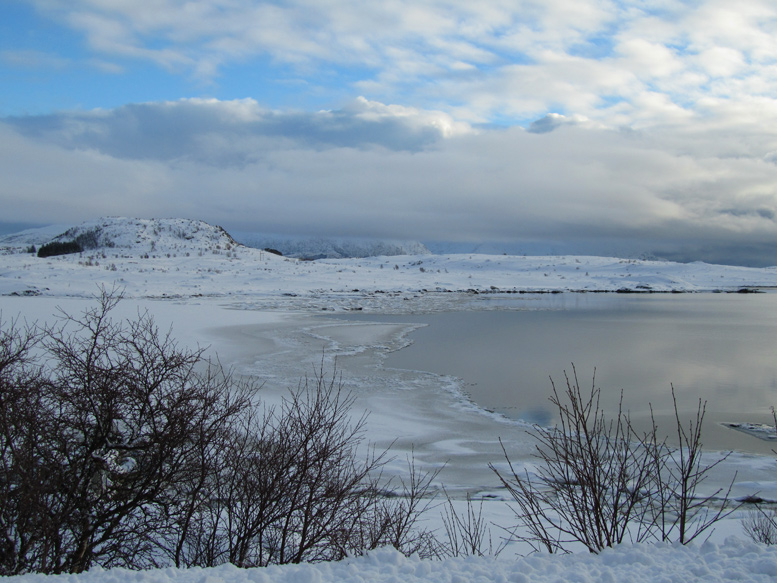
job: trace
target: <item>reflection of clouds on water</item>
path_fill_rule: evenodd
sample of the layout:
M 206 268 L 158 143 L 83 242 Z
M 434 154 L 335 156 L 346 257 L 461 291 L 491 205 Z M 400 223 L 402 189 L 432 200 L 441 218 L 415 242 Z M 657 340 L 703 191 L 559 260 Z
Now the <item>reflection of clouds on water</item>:
M 552 424 L 554 416 L 552 411 L 548 408 L 537 407 L 532 409 L 518 411 L 518 415 L 517 418 L 531 424 L 546 427 Z
M 734 294 L 702 294 L 634 296 L 589 294 L 564 304 L 554 297 L 552 303 L 534 302 L 538 309 L 504 310 L 487 312 L 470 310 L 416 316 L 411 318 L 430 325 L 411 334 L 414 345 L 389 357 L 391 366 L 455 375 L 467 382 L 472 399 L 482 407 L 503 412 L 510 417 L 544 425 L 554 424 L 554 411 L 548 402 L 552 381 L 561 393 L 566 386 L 565 371 L 572 379 L 574 365 L 582 391 L 587 392 L 594 383 L 601 391 L 601 407 L 610 416 L 617 412 L 619 399 L 623 393 L 623 407 L 640 427 L 649 425 L 650 405 L 660 420 L 662 429 L 674 434 L 671 387 L 674 387 L 682 419 L 694 417 L 699 400 L 708 401 L 704 442 L 715 448 L 734 448 L 767 453 L 760 442 L 741 439 L 717 424 L 723 421 L 744 420 L 761 421 L 775 401 L 774 388 L 777 378 L 772 349 L 777 341 L 777 293 L 745 297 Z
M 551 426 L 555 423 L 554 412 L 548 407 L 536 406 L 538 407 L 521 408 L 523 407 L 498 407 L 493 409 L 494 412 L 512 420 L 521 422 L 529 425 L 547 427 Z
M 407 316 L 386 319 L 371 315 L 364 318 L 348 318 L 329 328 L 316 324 L 295 332 L 303 335 L 312 331 L 321 339 L 330 338 L 327 350 L 336 348 L 338 365 L 342 370 L 347 388 L 358 392 L 357 407 L 363 406 L 371 411 L 369 433 L 371 442 L 388 444 L 395 440 L 392 450 L 396 457 L 389 470 L 400 474 L 406 470 L 404 454 L 412 451 L 417 462 L 426 469 L 446 465 L 439 479 L 448 492 L 462 499 L 466 493 L 494 493 L 500 500 L 503 493 L 492 480 L 493 475 L 487 468 L 489 463 L 505 464 L 500 439 L 518 470 L 532 467 L 536 442 L 529 437 L 527 423 L 547 427 L 555 425 L 555 411 L 547 400 L 550 384 L 546 376 L 543 380 L 547 389 L 537 396 L 537 403 L 525 403 L 510 407 L 493 409 L 491 414 L 475 405 L 468 397 L 480 387 L 455 376 L 383 367 L 381 362 L 406 351 L 393 352 L 390 347 L 409 346 L 408 336 L 414 339 L 418 331 L 430 331 L 434 324 L 420 328 L 407 324 Z M 756 490 L 777 498 L 777 483 L 774 479 L 773 458 L 748 454 L 734 454 L 718 468 L 706 487 L 713 491 L 736 474 L 744 481 L 734 489 L 733 496 L 745 496 Z M 709 412 L 706 426 L 716 427 L 722 419 Z M 705 460 L 712 463 L 719 454 L 705 450 Z M 754 438 L 719 426 L 725 432 L 737 434 L 746 440 Z M 582 388 L 587 390 L 589 381 L 580 370 Z M 670 427 L 666 419 L 658 419 L 661 426 Z M 373 326 L 369 321 L 377 319 L 381 322 Z
M 336 366 L 338 382 L 356 398 L 354 413 L 368 412 L 367 433 L 370 444 L 380 449 L 391 446 L 392 461 L 390 471 L 405 472 L 406 456 L 411 454 L 420 466 L 429 469 L 445 468 L 441 480 L 453 487 L 474 492 L 496 488 L 498 483 L 487 465 L 502 458 L 500 437 L 517 458 L 526 458 L 530 452 L 524 425 L 476 407 L 462 390 L 460 380 L 455 377 L 424 372 L 386 368 L 383 363 L 387 355 L 408 345 L 408 335 L 419 326 L 400 322 L 375 323 L 301 314 L 280 324 L 236 327 L 233 336 L 227 328 L 220 329 L 220 348 L 226 349 L 230 364 L 243 374 L 253 374 L 264 382 L 262 399 L 272 405 L 304 375 L 309 376 L 323 364 L 325 373 L 331 375 Z M 253 344 L 262 345 L 270 338 L 276 349 L 254 354 L 245 348 Z

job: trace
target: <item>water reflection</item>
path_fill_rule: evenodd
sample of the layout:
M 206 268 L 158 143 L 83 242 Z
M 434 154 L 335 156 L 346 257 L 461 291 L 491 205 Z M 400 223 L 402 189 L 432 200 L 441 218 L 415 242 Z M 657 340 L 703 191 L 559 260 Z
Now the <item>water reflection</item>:
M 573 362 L 582 386 L 589 389 L 596 370 L 596 385 L 602 389 L 602 406 L 613 411 L 623 390 L 625 406 L 639 423 L 644 423 L 651 403 L 660 422 L 668 427 L 671 410 L 670 386 L 674 386 L 682 414 L 687 418 L 694 412 L 699 399 L 708 401 L 708 427 L 719 421 L 746 421 L 769 422 L 769 407 L 777 402 L 777 293 L 756 295 L 714 294 L 650 295 L 578 294 L 494 299 L 502 309 L 379 318 L 429 324 L 413 333 L 413 346 L 390 355 L 385 366 L 461 376 L 474 401 L 483 407 L 537 423 L 548 423 L 554 415 L 547 402 L 552 380 L 560 390 L 565 386 L 564 371 L 571 376 Z M 768 452 L 773 444 L 754 444 L 751 437 L 713 428 L 704 433 L 708 447 L 737 448 Z

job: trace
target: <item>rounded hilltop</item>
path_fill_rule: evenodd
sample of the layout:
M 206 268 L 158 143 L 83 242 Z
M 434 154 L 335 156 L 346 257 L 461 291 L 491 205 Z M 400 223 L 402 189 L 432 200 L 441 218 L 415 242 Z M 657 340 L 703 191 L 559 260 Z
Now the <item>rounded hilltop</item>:
M 52 238 L 52 242 L 76 241 L 85 250 L 97 250 L 109 248 L 115 248 L 132 251 L 165 253 L 193 251 L 211 251 L 215 249 L 229 249 L 238 245 L 224 229 L 199 220 L 185 219 L 140 219 L 120 217 L 106 217 L 85 222 L 69 229 Z
M 653 293 L 751 290 L 777 287 L 777 267 L 763 268 L 581 256 L 523 256 L 468 254 L 431 254 L 423 248 L 417 254 L 387 255 L 385 247 L 372 246 L 383 253 L 366 257 L 330 258 L 307 261 L 242 245 L 224 229 L 199 220 L 106 217 L 69 227 L 34 229 L 0 238 L 0 295 L 92 296 L 100 286 L 118 286 L 130 297 L 166 297 L 239 296 L 261 302 L 264 307 L 283 309 L 352 309 L 395 312 L 446 309 L 463 301 L 485 307 L 498 304 L 476 299 L 520 293 L 599 292 Z M 43 257 L 40 248 L 54 243 L 70 247 Z

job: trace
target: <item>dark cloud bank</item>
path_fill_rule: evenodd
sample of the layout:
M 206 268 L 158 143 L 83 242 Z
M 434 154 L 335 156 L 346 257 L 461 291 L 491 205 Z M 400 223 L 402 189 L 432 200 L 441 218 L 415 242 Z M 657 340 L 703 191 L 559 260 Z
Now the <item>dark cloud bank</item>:
M 724 140 L 729 130 L 712 127 L 692 134 L 666 127 L 649 133 L 591 126 L 558 116 L 548 116 L 524 128 L 488 129 L 456 124 L 445 114 L 386 106 L 360 99 L 340 110 L 311 113 L 269 111 L 250 101 L 183 100 L 178 102 L 129 105 L 110 110 L 0 119 L 0 168 L 6 221 L 33 223 L 78 221 L 102 215 L 195 217 L 239 230 L 303 236 L 367 237 L 422 240 L 437 249 L 518 253 L 567 253 L 656 257 L 761 266 L 777 264 L 776 188 L 777 170 L 770 151 L 754 149 L 752 142 Z

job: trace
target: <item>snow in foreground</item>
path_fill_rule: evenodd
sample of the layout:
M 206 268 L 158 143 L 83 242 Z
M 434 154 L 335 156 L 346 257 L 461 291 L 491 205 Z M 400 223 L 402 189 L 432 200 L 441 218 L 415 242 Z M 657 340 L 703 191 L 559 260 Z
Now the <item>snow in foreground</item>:
M 243 570 L 228 564 L 214 568 L 166 569 L 138 572 L 121 569 L 106 570 L 96 569 L 81 575 L 29 575 L 13 577 L 15 583 L 33 583 L 54 578 L 74 583 L 289 583 L 424 582 L 476 583 L 481 582 L 541 583 L 548 582 L 655 582 L 774 581 L 777 576 L 777 549 L 731 539 L 722 545 L 708 543 L 699 546 L 645 545 L 623 546 L 605 551 L 600 555 L 581 554 L 567 555 L 536 555 L 515 559 L 470 557 L 435 561 L 407 558 L 392 549 L 381 549 L 366 556 L 330 563 L 275 566 Z

